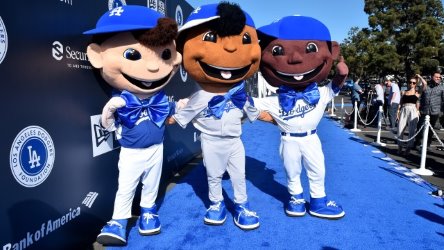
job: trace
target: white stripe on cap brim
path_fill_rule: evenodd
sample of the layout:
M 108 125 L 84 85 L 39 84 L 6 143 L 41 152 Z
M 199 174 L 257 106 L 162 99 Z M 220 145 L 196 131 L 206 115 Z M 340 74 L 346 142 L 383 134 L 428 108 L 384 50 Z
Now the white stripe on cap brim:
M 208 18 L 202 19 L 198 19 L 192 20 L 188 22 L 186 22 L 183 26 L 179 28 L 178 32 L 180 33 L 185 30 L 199 25 L 210 21 L 221 17 L 219 16 L 213 16 Z

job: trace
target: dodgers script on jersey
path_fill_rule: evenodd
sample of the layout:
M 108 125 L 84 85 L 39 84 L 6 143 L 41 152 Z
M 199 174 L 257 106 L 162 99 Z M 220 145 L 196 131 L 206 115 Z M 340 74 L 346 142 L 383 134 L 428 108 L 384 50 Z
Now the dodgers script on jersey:
M 323 115 L 327 105 L 336 94 L 338 94 L 333 91 L 331 83 L 319 87 L 320 99 L 316 105 L 311 105 L 307 103 L 302 99 L 297 100 L 294 108 L 287 113 L 283 111 L 279 104 L 278 96 L 273 96 L 265 98 L 255 98 L 254 101 L 255 106 L 260 110 L 266 111 L 270 113 L 277 123 L 281 131 L 281 132 L 294 133 L 298 133 L 310 131 L 317 127 Z

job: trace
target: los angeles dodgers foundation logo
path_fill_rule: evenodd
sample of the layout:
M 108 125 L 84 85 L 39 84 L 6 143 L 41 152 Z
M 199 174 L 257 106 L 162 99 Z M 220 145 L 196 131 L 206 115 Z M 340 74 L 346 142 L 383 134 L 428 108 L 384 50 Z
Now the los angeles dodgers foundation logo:
M 53 167 L 55 156 L 55 150 L 53 141 L 48 132 L 39 126 L 29 126 L 19 132 L 12 145 L 10 153 L 10 166 L 14 177 L 20 184 L 26 187 L 34 187 L 43 183 L 50 174 Z

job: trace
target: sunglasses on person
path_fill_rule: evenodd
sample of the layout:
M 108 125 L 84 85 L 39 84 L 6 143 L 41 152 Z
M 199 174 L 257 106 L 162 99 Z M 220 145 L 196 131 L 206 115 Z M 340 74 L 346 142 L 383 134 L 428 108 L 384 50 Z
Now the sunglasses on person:
M 416 82 L 414 81 L 409 81 L 410 84 L 416 84 Z

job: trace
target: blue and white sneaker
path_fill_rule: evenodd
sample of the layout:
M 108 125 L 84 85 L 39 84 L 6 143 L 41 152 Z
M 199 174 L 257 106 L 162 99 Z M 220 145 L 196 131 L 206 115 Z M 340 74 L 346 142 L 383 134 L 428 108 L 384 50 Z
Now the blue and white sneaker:
M 247 202 L 240 204 L 236 203 L 235 206 L 234 222 L 239 228 L 246 230 L 250 230 L 255 229 L 259 227 L 259 217 L 256 213 L 256 212 L 250 210 L 248 202 Z
M 126 240 L 126 233 L 127 219 L 122 219 L 118 220 L 111 220 L 102 228 L 101 232 L 97 237 L 96 241 L 101 244 L 104 245 L 121 246 L 126 245 L 127 241 Z
M 285 211 L 288 216 L 292 216 L 297 217 L 303 216 L 306 214 L 306 210 L 305 205 L 306 202 L 303 197 L 303 196 L 302 192 L 301 194 L 291 196 L 291 197 L 288 203 L 287 204 Z
M 221 225 L 225 222 L 227 215 L 226 208 L 224 202 L 225 201 L 219 201 L 221 202 L 211 203 L 213 204 L 208 208 L 204 218 L 204 222 L 205 224 L 214 225 Z
M 337 219 L 342 218 L 345 214 L 345 213 L 340 205 L 336 204 L 336 202 L 331 200 L 328 200 L 326 196 L 321 198 L 311 198 L 310 200 L 310 204 L 309 213 L 314 216 L 322 218 L 333 219 Z
M 141 214 L 139 218 L 139 233 L 142 235 L 152 235 L 160 233 L 161 225 L 157 212 L 156 205 L 152 206 L 154 207 L 148 208 L 141 207 Z

